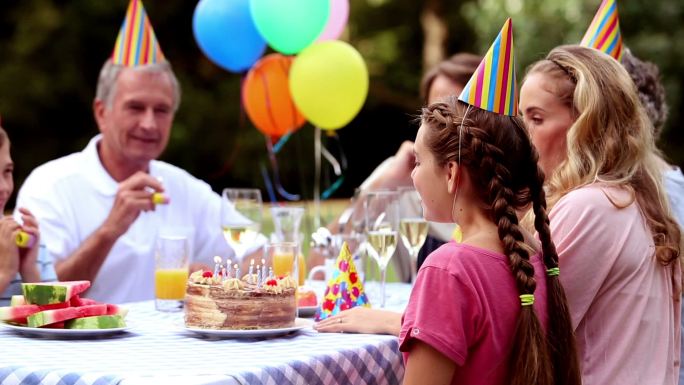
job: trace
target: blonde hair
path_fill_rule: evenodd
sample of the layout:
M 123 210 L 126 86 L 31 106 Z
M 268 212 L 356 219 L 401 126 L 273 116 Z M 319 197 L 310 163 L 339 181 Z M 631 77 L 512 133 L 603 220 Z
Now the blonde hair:
M 571 190 L 596 182 L 624 188 L 631 191 L 650 228 L 656 249 L 656 258 L 665 266 L 679 259 L 681 237 L 680 230 L 672 216 L 665 193 L 658 161 L 660 154 L 654 143 L 652 124 L 639 100 L 634 83 L 621 64 L 609 56 L 594 49 L 573 45 L 557 47 L 549 53 L 546 58 L 532 65 L 527 74 L 542 73 L 554 79 L 556 87 L 555 93 L 572 111 L 576 119 L 567 132 L 567 156 L 547 179 L 547 196 L 549 209 Z M 625 207 L 633 202 L 620 205 L 613 201 L 615 207 Z

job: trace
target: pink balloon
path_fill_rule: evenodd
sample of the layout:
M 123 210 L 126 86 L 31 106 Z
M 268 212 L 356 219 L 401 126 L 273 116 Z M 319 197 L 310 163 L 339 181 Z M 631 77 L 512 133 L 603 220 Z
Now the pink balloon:
M 349 0 L 330 0 L 330 12 L 326 26 L 317 39 L 317 41 L 336 40 L 342 33 L 347 23 L 349 15 Z

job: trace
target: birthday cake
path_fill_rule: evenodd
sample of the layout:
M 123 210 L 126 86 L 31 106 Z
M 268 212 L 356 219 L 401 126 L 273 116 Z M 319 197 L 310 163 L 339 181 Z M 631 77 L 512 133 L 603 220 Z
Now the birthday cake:
M 187 327 L 207 329 L 238 330 L 263 329 L 270 329 L 290 327 L 294 325 L 297 304 L 295 295 L 297 284 L 295 280 L 288 276 L 282 278 L 270 277 L 260 277 L 256 274 L 245 275 L 242 279 L 232 278 L 226 278 L 221 275 L 215 275 L 211 272 L 199 270 L 191 274 L 188 281 L 185 302 L 185 323 Z

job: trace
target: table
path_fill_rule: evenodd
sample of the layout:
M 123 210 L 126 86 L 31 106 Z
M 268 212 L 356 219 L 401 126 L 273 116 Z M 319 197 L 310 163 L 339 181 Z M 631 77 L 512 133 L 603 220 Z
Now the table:
M 308 328 L 294 334 L 277 338 L 227 339 L 215 340 L 198 336 L 184 329 L 181 313 L 163 313 L 155 311 L 153 300 L 129 304 L 127 320 L 129 331 L 116 337 L 93 339 L 63 340 L 26 337 L 5 328 L 0 328 L 0 384 L 106 385 L 111 384 L 129 385 L 146 384 L 224 384 L 228 385 L 257 384 L 401 384 L 404 368 L 396 337 L 383 335 L 320 333 Z M 410 291 L 409 284 L 391 283 L 387 286 L 389 309 L 401 310 L 405 307 Z M 369 282 L 367 291 L 372 303 L 378 303 L 378 286 Z M 313 284 L 318 291 L 322 290 L 322 284 Z

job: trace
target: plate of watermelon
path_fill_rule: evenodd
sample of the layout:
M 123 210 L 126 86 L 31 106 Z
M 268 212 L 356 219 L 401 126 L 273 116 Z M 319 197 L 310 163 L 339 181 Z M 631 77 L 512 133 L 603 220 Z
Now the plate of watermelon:
M 0 307 L 0 320 L 3 326 L 24 335 L 47 337 L 72 337 L 81 338 L 117 334 L 127 329 L 124 319 L 128 309 L 111 304 L 102 303 L 80 296 L 90 285 L 90 281 L 69 281 L 63 282 L 29 283 L 22 284 L 23 295 L 16 295 L 12 297 L 10 306 Z

